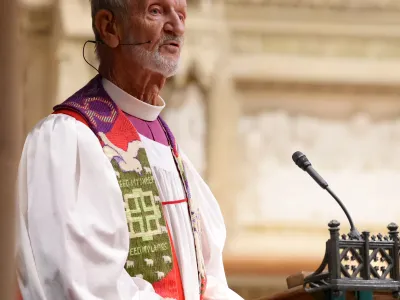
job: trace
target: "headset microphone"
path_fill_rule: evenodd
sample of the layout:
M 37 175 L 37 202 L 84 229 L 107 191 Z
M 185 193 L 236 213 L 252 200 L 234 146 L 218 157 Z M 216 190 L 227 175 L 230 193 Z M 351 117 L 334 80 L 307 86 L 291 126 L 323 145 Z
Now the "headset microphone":
M 139 43 L 128 43 L 118 44 L 124 46 L 128 45 L 137 46 L 137 45 L 150 44 L 152 43 L 151 39 L 150 41 Z
M 89 63 L 85 57 L 85 48 L 87 43 L 100 44 L 106 44 L 102 41 L 88 40 L 84 43 L 83 48 L 83 57 L 86 63 L 98 72 L 99 72 L 93 65 Z M 118 45 L 125 46 L 137 46 L 146 44 L 150 44 L 153 42 L 150 40 L 146 42 L 134 43 L 121 43 Z
M 146 42 L 134 43 L 121 43 L 118 45 L 127 46 L 136 46 L 138 45 L 149 44 L 153 42 L 150 40 Z M 84 47 L 87 43 L 100 44 L 104 44 L 104 45 L 106 44 L 102 41 L 89 40 L 85 42 Z

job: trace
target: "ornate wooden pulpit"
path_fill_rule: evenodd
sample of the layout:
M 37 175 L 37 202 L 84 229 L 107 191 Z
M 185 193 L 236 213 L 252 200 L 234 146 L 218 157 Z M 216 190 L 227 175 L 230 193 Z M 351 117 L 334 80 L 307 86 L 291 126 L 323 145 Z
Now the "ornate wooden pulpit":
M 288 290 L 274 296 L 262 298 L 259 300 L 309 300 L 313 299 L 344 300 L 400 299 L 399 254 L 399 238 L 398 227 L 394 222 L 388 225 L 388 235 L 377 234 L 371 236 L 369 232 L 363 232 L 358 238 L 350 234 L 339 235 L 340 223 L 332 220 L 329 224 L 330 238 L 326 243 L 325 255 L 321 264 L 315 272 L 308 275 L 302 273 L 288 277 Z

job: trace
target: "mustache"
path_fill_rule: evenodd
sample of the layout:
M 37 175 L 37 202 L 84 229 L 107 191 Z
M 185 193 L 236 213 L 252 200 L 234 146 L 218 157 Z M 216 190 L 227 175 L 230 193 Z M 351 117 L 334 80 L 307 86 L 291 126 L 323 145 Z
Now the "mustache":
M 165 35 L 159 40 L 158 45 L 161 45 L 167 42 L 171 42 L 171 41 L 179 43 L 179 45 L 183 45 L 184 43 L 184 38 L 183 36 Z
M 185 40 L 184 36 L 179 36 L 171 35 L 165 34 L 167 35 L 163 35 L 159 40 L 157 44 L 157 46 L 160 46 L 165 43 L 170 42 L 172 41 L 177 43 L 181 46 L 183 45 Z M 130 43 L 134 44 L 136 41 L 136 40 L 131 34 L 127 39 L 126 43 Z

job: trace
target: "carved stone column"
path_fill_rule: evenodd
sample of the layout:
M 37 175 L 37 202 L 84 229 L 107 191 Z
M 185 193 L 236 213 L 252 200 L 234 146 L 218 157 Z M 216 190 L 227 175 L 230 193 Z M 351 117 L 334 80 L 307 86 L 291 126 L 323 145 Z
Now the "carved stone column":
M 225 251 L 230 253 L 230 243 L 235 236 L 237 224 L 236 219 L 236 213 L 238 205 L 246 203 L 246 199 L 238 199 L 240 173 L 240 157 L 239 152 L 240 144 L 240 140 L 238 136 L 238 128 L 240 113 L 240 107 L 238 102 L 234 95 L 233 84 L 228 72 L 226 70 L 225 61 L 213 79 L 213 87 L 210 92 L 209 107 L 209 119 L 208 176 L 208 183 L 220 205 L 224 217 L 227 230 L 227 239 Z
M 209 7 L 205 6 L 203 13 L 209 18 L 205 23 L 204 31 L 198 36 L 204 38 L 199 47 L 203 56 L 196 56 L 199 78 L 203 78 L 205 86 L 208 86 L 208 106 L 208 117 L 207 170 L 207 181 L 219 204 L 223 214 L 227 231 L 227 236 L 225 252 L 230 252 L 230 245 L 236 233 L 236 214 L 237 206 L 240 201 L 237 197 L 239 189 L 240 167 L 238 150 L 240 141 L 238 135 L 238 128 L 240 112 L 239 103 L 235 97 L 233 82 L 230 69 L 230 44 L 227 23 L 224 17 L 224 2 L 215 2 Z
M 13 0 L 0 0 L 1 7 L 0 14 L 0 58 L 0 64 L 2 67 L 0 82 L 0 89 L 2 93 L 2 100 L 0 112 L 0 148 L 1 152 L 0 161 L 1 176 L 0 185 L 0 238 L 1 242 L 0 255 L 0 299 L 8 300 L 15 299 L 15 281 L 14 248 L 15 180 L 16 176 L 17 164 L 20 155 L 22 120 L 21 112 L 22 108 L 20 98 L 17 92 L 18 90 L 17 76 L 18 68 L 16 64 L 17 58 L 17 1 Z
M 239 167 L 237 150 L 238 146 L 239 103 L 234 97 L 229 58 L 229 43 L 227 25 L 224 15 L 224 3 L 217 1 L 192 1 L 189 6 L 189 17 L 187 21 L 186 41 L 182 56 L 182 67 L 169 86 L 170 91 L 165 92 L 167 107 L 165 115 L 181 145 L 194 149 L 194 151 L 185 151 L 209 185 L 221 208 L 226 223 L 228 239 L 225 249 L 229 252 L 229 243 L 235 233 Z M 175 95 L 180 95 L 180 101 L 176 99 Z M 197 151 L 198 146 L 203 149 Z M 184 108 L 190 105 L 188 109 Z
M 19 19 L 21 34 L 21 40 L 19 44 L 21 50 L 20 54 L 22 81 L 22 89 L 23 113 L 23 127 L 24 135 L 31 131 L 35 124 L 51 112 L 56 92 L 56 85 L 57 71 L 55 53 L 53 42 L 53 13 L 54 7 L 50 1 L 25 1 L 20 4 L 20 15 Z
M 58 104 L 70 96 L 86 84 L 97 72 L 90 67 L 84 60 L 82 51 L 85 41 L 93 38 L 93 34 L 91 26 L 91 20 L 90 5 L 89 1 L 71 0 L 60 0 L 58 3 L 58 8 L 57 25 L 55 29 L 57 38 L 57 45 L 56 43 L 58 65 L 57 88 L 57 94 L 52 104 Z M 94 44 L 87 44 L 85 48 L 85 57 L 93 66 L 98 67 L 98 63 L 95 58 Z

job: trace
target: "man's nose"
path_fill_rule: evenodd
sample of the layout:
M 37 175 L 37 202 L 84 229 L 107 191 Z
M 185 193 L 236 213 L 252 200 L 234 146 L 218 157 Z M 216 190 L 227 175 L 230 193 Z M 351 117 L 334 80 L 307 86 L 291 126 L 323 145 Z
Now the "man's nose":
M 174 13 L 172 14 L 171 14 L 168 20 L 165 24 L 164 27 L 164 31 L 165 31 L 169 34 L 176 36 L 181 36 L 184 34 L 185 30 L 185 28 L 184 21 L 180 19 L 179 15 L 175 13 Z

